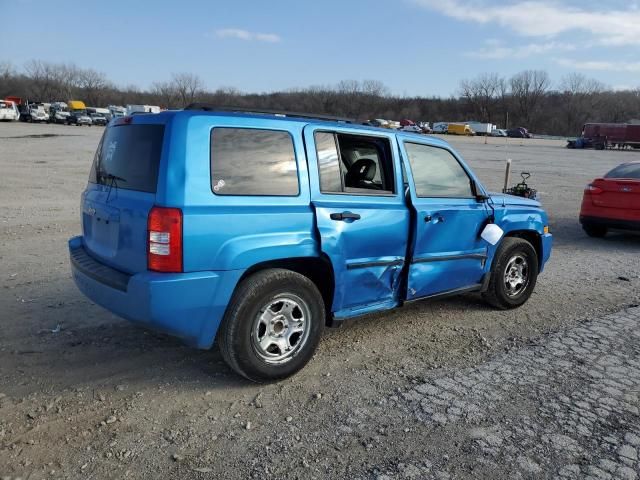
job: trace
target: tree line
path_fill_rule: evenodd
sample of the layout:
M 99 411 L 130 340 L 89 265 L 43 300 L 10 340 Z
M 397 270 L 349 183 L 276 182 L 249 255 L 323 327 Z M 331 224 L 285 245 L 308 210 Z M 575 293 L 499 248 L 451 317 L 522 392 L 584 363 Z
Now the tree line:
M 485 73 L 460 82 L 455 94 L 447 98 L 432 96 L 394 96 L 382 82 L 375 80 L 345 80 L 330 86 L 318 86 L 268 93 L 245 93 L 233 88 L 208 90 L 200 77 L 191 73 L 174 73 L 169 80 L 154 82 L 147 90 L 132 86 L 116 86 L 104 73 L 70 64 L 30 60 L 20 70 L 7 62 L 0 62 L 0 98 L 12 95 L 42 102 L 80 99 L 90 106 L 141 104 L 159 105 L 165 108 L 181 108 L 193 102 L 204 102 L 219 106 L 310 112 L 352 118 L 362 121 L 369 118 L 402 119 L 406 118 L 418 121 L 463 121 L 472 120 L 495 123 L 502 128 L 524 126 L 536 134 L 577 135 L 585 122 L 624 122 L 640 118 L 640 88 L 614 91 L 598 81 L 577 73 L 568 74 L 555 85 L 546 71 L 526 70 L 507 78 L 495 73 Z

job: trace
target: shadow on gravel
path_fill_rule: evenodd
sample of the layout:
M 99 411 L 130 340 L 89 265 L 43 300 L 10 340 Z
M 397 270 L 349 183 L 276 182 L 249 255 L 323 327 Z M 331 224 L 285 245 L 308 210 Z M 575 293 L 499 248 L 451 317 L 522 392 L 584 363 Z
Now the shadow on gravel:
M 35 134 L 18 136 L 14 136 L 0 137 L 0 139 L 25 139 L 40 138 L 63 137 L 76 137 L 80 135 L 55 134 L 51 134 L 47 133 L 48 134 Z
M 43 305 L 32 305 L 30 320 L 34 325 L 47 325 L 25 338 L 6 338 L 15 348 L 0 351 L 0 362 L 13 372 L 28 371 L 30 376 L 19 382 L 9 382 L 3 392 L 13 395 L 23 395 L 33 390 L 36 385 L 46 378 L 48 386 L 61 389 L 94 386 L 102 388 L 114 388 L 123 384 L 138 390 L 152 389 L 170 384 L 179 384 L 181 389 L 198 391 L 243 387 L 253 385 L 231 372 L 224 362 L 216 346 L 209 351 L 195 349 L 184 345 L 178 339 L 133 325 L 125 320 L 121 320 L 89 304 L 72 302 L 55 309 L 50 309 Z
M 640 233 L 628 231 L 612 230 L 603 238 L 592 238 L 587 236 L 577 218 L 556 218 L 551 224 L 551 232 L 553 235 L 554 247 L 561 246 L 588 245 L 592 245 L 596 247 L 609 246 L 631 247 L 635 248 L 640 247 Z

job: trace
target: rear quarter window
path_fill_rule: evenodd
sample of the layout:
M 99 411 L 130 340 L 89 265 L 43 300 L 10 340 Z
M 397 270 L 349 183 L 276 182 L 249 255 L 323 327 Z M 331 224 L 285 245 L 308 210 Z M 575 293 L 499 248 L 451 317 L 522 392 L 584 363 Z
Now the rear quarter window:
M 164 134 L 164 125 L 121 125 L 107 128 L 101 141 L 94 159 L 89 182 L 108 185 L 115 184 L 118 188 L 155 193 L 157 189 L 158 172 Z
M 246 128 L 233 128 L 219 127 L 212 130 L 210 147 L 211 185 L 212 191 L 217 195 L 274 196 L 297 196 L 299 192 L 298 174 L 293 139 L 288 132 L 282 131 Z
M 620 165 L 609 172 L 605 176 L 605 178 L 631 179 L 640 179 L 640 163 L 633 163 L 631 164 L 624 164 Z

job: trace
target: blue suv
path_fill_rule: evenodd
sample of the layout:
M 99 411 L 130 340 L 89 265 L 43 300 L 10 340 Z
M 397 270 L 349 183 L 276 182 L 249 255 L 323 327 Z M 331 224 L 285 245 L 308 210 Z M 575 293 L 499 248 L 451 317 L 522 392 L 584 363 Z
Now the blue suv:
M 467 292 L 480 292 L 489 304 L 501 309 L 518 307 L 528 300 L 552 249 L 546 214 L 537 201 L 507 195 L 487 193 L 471 170 L 447 143 L 431 137 L 297 114 L 231 111 L 195 104 L 185 110 L 115 119 L 103 133 L 81 201 L 82 235 L 68 241 L 72 270 L 77 287 L 90 299 L 127 320 L 178 336 L 196 348 L 209 349 L 217 338 L 224 359 L 238 373 L 256 382 L 285 378 L 302 368 L 312 358 L 325 326 L 335 326 L 349 318 L 399 307 L 411 301 Z

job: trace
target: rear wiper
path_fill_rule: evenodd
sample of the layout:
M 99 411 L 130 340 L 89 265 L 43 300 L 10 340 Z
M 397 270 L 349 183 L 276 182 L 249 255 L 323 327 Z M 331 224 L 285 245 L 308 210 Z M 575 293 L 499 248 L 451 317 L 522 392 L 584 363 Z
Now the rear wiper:
M 108 173 L 99 173 L 99 178 L 110 181 L 111 181 L 114 185 L 116 181 L 127 182 L 127 180 L 121 177 Z M 117 183 L 115 186 L 116 186 L 117 189 Z
M 106 200 L 107 203 L 109 201 L 112 189 L 115 187 L 117 192 L 118 187 L 117 182 L 120 181 L 126 183 L 126 179 L 113 174 L 100 172 L 98 177 L 104 181 L 102 182 L 98 182 L 106 185 L 106 181 L 110 181 L 109 188 Z

